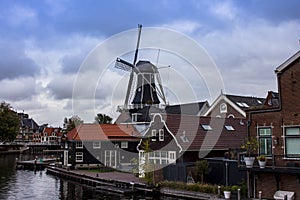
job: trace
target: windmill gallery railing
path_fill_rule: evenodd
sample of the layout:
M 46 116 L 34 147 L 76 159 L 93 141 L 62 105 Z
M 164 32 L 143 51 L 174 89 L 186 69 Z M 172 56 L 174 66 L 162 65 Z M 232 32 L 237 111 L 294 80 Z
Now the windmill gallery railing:
M 258 160 L 259 156 L 258 154 L 253 154 L 250 156 L 255 158 L 254 161 L 253 166 L 249 167 L 250 166 L 246 166 L 245 157 L 248 157 L 248 154 L 244 153 L 240 153 L 239 155 L 238 153 L 238 168 L 241 170 L 262 170 L 272 172 L 280 172 L 295 173 L 295 172 L 300 174 L 300 154 L 291 154 L 287 155 L 279 154 L 273 154 L 269 156 L 264 156 L 266 157 L 265 164 L 263 167 L 260 165 Z

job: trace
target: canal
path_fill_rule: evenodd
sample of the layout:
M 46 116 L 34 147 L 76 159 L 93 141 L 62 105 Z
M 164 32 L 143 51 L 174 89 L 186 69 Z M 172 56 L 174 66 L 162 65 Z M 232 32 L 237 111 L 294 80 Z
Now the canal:
M 82 185 L 78 183 L 58 178 L 54 176 L 46 174 L 46 171 L 16 170 L 16 159 L 28 159 L 33 158 L 33 156 L 27 155 L 12 154 L 6 155 L 0 155 L 0 199 L 23 199 L 29 199 L 27 200 L 36 199 L 48 200 L 63 199 L 77 200 L 82 199 L 125 199 L 133 199 L 131 200 L 140 199 L 152 199 L 151 197 L 139 196 L 135 195 L 127 196 L 100 191 L 88 186 Z M 167 200 L 171 200 L 174 198 L 166 197 L 161 197 L 159 199 Z

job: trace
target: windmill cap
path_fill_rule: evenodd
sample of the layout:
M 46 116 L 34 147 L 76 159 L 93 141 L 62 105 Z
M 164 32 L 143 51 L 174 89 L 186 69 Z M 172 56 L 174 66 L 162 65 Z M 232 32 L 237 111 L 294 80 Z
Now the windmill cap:
M 157 67 L 150 62 L 151 61 L 146 61 L 140 60 L 136 65 L 136 67 L 138 71 L 138 72 L 143 73 L 158 73 Z

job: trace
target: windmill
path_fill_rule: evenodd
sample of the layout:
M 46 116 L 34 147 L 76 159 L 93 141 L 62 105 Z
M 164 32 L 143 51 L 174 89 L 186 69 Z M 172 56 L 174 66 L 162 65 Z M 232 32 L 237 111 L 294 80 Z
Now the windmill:
M 137 62 L 138 53 L 140 40 L 141 35 L 142 25 L 139 25 L 138 37 L 137 44 L 134 57 L 134 60 L 132 64 L 120 58 L 116 58 L 115 68 L 130 72 L 130 75 L 126 94 L 125 98 L 124 107 L 122 110 L 128 111 L 134 109 L 140 109 L 146 106 L 157 106 L 157 108 L 160 103 L 161 99 L 165 105 L 166 104 L 166 100 L 157 66 L 153 65 L 150 61 L 143 61 L 141 60 Z

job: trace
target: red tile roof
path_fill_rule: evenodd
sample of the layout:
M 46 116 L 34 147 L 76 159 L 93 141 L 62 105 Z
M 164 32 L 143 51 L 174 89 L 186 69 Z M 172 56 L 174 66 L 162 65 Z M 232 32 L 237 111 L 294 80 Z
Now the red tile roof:
M 67 135 L 68 139 L 71 140 L 80 140 L 84 141 L 99 140 L 103 141 L 108 140 L 138 140 L 140 139 L 139 134 L 136 129 L 132 125 L 114 124 L 80 124 L 79 126 L 71 130 Z
M 56 136 L 61 136 L 62 135 L 61 128 L 51 127 L 47 127 L 45 128 L 44 128 L 43 132 L 44 134 L 47 133 L 47 136 L 51 136 L 54 131 L 56 134 Z

